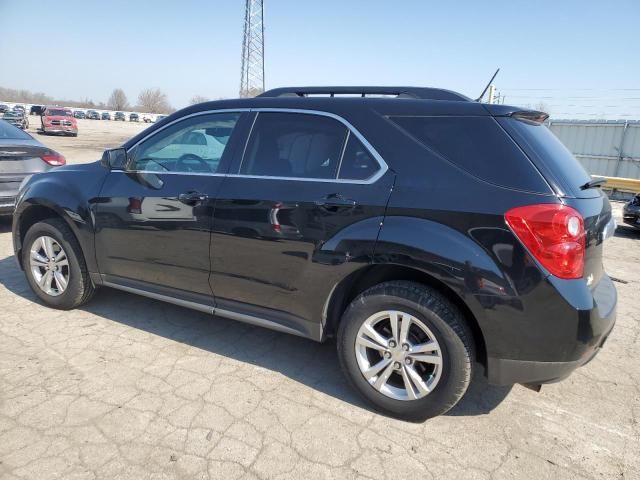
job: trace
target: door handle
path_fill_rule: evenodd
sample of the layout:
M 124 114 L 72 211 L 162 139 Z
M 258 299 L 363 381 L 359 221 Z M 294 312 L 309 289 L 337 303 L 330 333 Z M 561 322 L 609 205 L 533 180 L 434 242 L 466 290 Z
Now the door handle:
M 178 199 L 181 202 L 187 205 L 191 205 L 192 206 L 201 203 L 205 201 L 209 198 L 208 195 L 195 191 L 191 191 L 179 194 Z
M 327 210 L 332 211 L 336 211 L 340 209 L 351 209 L 356 207 L 357 203 L 355 200 L 348 198 L 338 194 L 330 194 L 322 199 L 315 202 L 316 205 Z

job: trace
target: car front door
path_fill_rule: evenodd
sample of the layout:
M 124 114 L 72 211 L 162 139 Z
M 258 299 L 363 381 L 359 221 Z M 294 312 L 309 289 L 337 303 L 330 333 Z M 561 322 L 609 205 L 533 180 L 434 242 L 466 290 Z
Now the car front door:
M 325 301 L 338 280 L 370 260 L 394 177 L 380 157 L 354 129 L 330 115 L 288 112 L 258 111 L 242 158 L 237 158 L 219 192 L 215 208 L 212 241 L 212 286 L 216 299 L 216 312 L 243 320 L 314 338 L 321 337 L 321 312 Z
M 211 218 L 215 198 L 235 148 L 237 127 L 243 114 L 235 112 L 198 114 L 169 124 L 129 150 L 127 166 L 124 171 L 112 171 L 106 179 L 95 214 L 96 224 L 95 242 L 98 266 L 104 283 L 179 298 L 212 309 L 213 301 L 208 279 L 210 271 L 209 251 Z

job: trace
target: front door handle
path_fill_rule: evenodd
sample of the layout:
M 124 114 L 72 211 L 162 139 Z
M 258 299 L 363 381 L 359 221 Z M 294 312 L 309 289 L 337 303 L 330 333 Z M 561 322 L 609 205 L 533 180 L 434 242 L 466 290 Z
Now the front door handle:
M 316 205 L 327 210 L 332 211 L 336 211 L 342 209 L 352 209 L 356 207 L 357 203 L 355 200 L 345 197 L 339 194 L 330 194 L 322 199 L 315 202 Z
M 195 191 L 190 191 L 188 192 L 182 193 L 178 196 L 178 200 L 183 203 L 187 205 L 191 205 L 191 206 L 199 204 L 205 201 L 209 198 L 208 195 Z

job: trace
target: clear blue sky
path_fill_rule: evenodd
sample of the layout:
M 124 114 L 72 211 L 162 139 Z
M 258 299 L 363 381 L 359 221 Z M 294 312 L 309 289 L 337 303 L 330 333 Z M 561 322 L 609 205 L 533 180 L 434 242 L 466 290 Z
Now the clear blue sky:
M 502 68 L 495 84 L 508 103 L 527 105 L 545 104 L 554 117 L 579 117 L 640 118 L 640 66 L 637 34 L 640 29 L 640 1 L 448 1 L 265 0 L 266 86 L 344 84 L 443 86 L 476 97 L 497 66 Z M 106 101 L 113 88 L 122 87 L 133 103 L 141 89 L 155 86 L 166 92 L 173 106 L 184 107 L 195 93 L 213 98 L 238 96 L 244 0 L 158 0 L 56 1 L 0 0 L 0 86 L 41 91 L 57 98 Z

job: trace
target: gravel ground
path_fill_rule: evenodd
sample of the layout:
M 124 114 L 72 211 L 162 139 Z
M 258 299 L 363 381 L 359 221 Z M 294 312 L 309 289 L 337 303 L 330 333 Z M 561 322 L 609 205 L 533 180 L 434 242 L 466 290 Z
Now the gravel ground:
M 86 306 L 70 313 L 51 310 L 37 303 L 13 258 L 9 223 L 0 223 L 0 479 L 224 479 L 249 478 L 344 479 L 418 478 L 485 479 L 543 478 L 640 479 L 640 307 L 636 297 L 640 280 L 640 233 L 621 226 L 606 247 L 606 268 L 619 282 L 618 322 L 603 351 L 593 361 L 562 383 L 544 386 L 540 394 L 515 385 L 512 389 L 491 387 L 478 378 L 463 401 L 449 414 L 421 424 L 404 423 L 371 412 L 344 383 L 331 342 L 323 345 L 105 288 Z M 118 145 L 145 125 L 81 120 L 79 138 L 37 137 L 73 162 L 98 159 L 103 148 Z M 619 223 L 622 204 L 614 204 Z
M 119 146 L 127 140 L 151 125 L 143 122 L 100 121 L 94 120 L 78 119 L 78 137 L 39 134 L 37 130 L 40 126 L 40 116 L 29 116 L 29 126 L 28 133 L 42 143 L 64 155 L 69 163 L 82 163 L 100 159 L 105 149 Z

